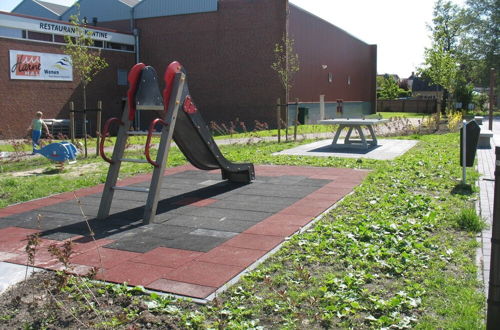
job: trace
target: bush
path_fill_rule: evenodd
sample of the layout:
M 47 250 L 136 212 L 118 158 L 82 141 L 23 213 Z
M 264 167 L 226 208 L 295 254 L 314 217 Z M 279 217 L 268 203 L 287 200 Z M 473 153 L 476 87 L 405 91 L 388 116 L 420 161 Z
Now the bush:
M 486 224 L 482 218 L 477 214 L 475 209 L 471 208 L 463 209 L 455 216 L 455 222 L 459 229 L 470 232 L 477 233 L 481 232 L 486 226 Z

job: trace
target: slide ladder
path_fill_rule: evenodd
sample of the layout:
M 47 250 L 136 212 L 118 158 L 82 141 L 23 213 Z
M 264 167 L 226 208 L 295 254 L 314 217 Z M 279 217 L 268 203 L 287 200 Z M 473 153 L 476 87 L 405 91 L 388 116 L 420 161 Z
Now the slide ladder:
M 158 78 L 154 69 L 141 63 L 135 65 L 128 74 L 129 88 L 127 94 L 127 105 L 121 119 L 115 117 L 108 119 L 104 126 L 100 147 L 100 153 L 103 159 L 110 164 L 98 212 L 97 219 L 106 219 L 109 215 L 115 190 L 123 190 L 148 194 L 144 212 L 143 223 L 148 224 L 153 222 L 156 213 L 163 176 L 171 143 L 173 139 L 189 161 L 196 167 L 203 170 L 221 169 L 222 178 L 235 182 L 248 183 L 255 179 L 253 163 L 237 164 L 228 161 L 221 153 L 211 135 L 189 93 L 184 68 L 177 62 L 173 62 L 168 67 L 164 75 L 165 87 L 162 94 L 158 86 Z M 149 188 L 117 186 L 117 182 L 122 162 L 150 163 L 154 168 Z M 144 153 L 146 159 L 131 159 L 123 158 L 128 136 L 141 134 L 147 136 Z M 147 132 L 139 132 L 130 130 L 137 111 L 162 111 L 161 116 L 152 121 Z M 116 142 L 111 159 L 107 157 L 104 151 L 105 138 L 108 134 L 112 124 L 119 124 Z M 152 159 L 150 152 L 151 139 L 155 132 L 155 128 L 161 124 L 160 142 L 156 159 Z

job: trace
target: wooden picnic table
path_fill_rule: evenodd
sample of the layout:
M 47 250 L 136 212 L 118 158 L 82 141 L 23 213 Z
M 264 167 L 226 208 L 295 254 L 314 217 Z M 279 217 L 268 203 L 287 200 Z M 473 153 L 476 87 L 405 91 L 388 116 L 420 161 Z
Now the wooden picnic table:
M 370 147 L 377 145 L 377 139 L 373 127 L 375 125 L 385 123 L 389 121 L 388 119 L 377 119 L 369 118 L 371 119 L 353 118 L 337 118 L 333 119 L 320 120 L 319 123 L 325 125 L 339 125 L 332 142 L 332 146 L 339 147 L 361 147 L 367 149 Z M 344 144 L 339 144 L 338 141 L 341 131 L 345 128 L 349 128 L 348 132 L 344 140 Z M 362 129 L 363 126 L 366 126 L 371 136 L 371 139 L 367 139 Z M 351 135 L 354 129 L 357 131 L 360 139 L 351 139 Z

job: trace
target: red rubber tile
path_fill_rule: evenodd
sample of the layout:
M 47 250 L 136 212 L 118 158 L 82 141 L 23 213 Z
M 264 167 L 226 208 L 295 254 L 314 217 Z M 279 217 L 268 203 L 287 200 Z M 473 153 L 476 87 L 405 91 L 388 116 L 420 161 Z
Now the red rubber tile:
M 259 235 L 242 233 L 227 241 L 223 245 L 241 248 L 261 250 L 265 251 L 269 251 L 275 247 L 283 241 L 283 237 L 264 235 Z
M 346 195 L 344 194 L 329 194 L 318 192 L 313 192 L 313 193 L 307 196 L 300 201 L 326 201 L 331 203 L 331 205 L 332 205 L 340 199 L 344 197 Z
M 39 230 L 33 229 L 29 229 L 17 227 L 8 227 L 6 228 L 0 229 L 0 242 L 17 241 L 21 239 L 26 239 L 27 236 L 41 231 Z
M 147 288 L 160 291 L 169 292 L 175 294 L 196 298 L 200 298 L 202 299 L 207 297 L 214 292 L 215 292 L 216 288 L 215 287 L 205 286 L 182 282 L 164 279 L 160 279 L 156 281 L 147 285 Z
M 221 245 L 215 248 L 196 259 L 197 261 L 208 262 L 216 264 L 220 264 L 234 266 L 241 266 L 246 268 L 253 263 L 258 259 L 263 256 L 266 252 L 261 250 L 250 249 L 234 247 L 234 246 Z
M 312 221 L 314 217 L 309 216 L 305 215 L 297 215 L 278 213 L 266 219 L 266 223 L 279 224 L 279 225 L 292 226 L 299 226 L 301 227 Z
M 265 219 L 264 221 L 255 225 L 243 232 L 246 234 L 263 235 L 276 236 L 284 238 L 290 236 L 301 228 L 301 226 L 289 225 L 284 225 L 277 223 L 267 223 Z
M 284 209 L 277 214 L 299 215 L 303 215 L 306 216 L 315 217 L 320 214 L 327 209 L 327 207 L 321 206 L 322 207 L 309 205 L 295 206 L 295 204 L 291 206 Z
M 197 261 L 193 261 L 179 268 L 166 276 L 165 279 L 181 282 L 183 282 L 205 286 L 214 287 L 218 288 L 223 285 L 245 269 L 243 267 L 209 263 Z
M 115 240 L 105 239 L 99 239 L 94 241 L 92 238 L 88 237 L 79 237 L 81 238 L 72 239 L 73 245 L 72 250 L 74 254 L 75 255 L 87 252 L 115 242 Z
M 354 189 L 352 188 L 356 185 L 352 185 L 352 186 L 348 188 L 332 187 L 323 187 L 317 190 L 316 193 L 329 194 L 338 194 L 345 195 L 349 193 Z
M 131 260 L 136 263 L 140 263 L 153 265 L 167 267 L 176 269 L 192 261 L 204 254 L 201 252 L 192 251 L 177 249 L 161 247 L 156 248 L 136 257 Z
M 127 283 L 134 286 L 139 286 L 137 285 L 145 286 L 152 282 L 164 277 L 173 271 L 174 269 L 160 266 L 137 263 L 129 261 L 126 261 L 112 268 L 104 270 L 97 275 L 97 279 L 119 283 Z
M 93 267 L 109 269 L 140 255 L 139 253 L 118 250 L 105 248 L 98 248 L 80 254 L 70 259 L 71 263 L 90 266 Z
M 303 199 L 293 204 L 292 207 L 309 208 L 316 208 L 325 210 L 332 206 L 333 205 L 335 201 L 329 200 L 324 200 L 311 198 L 309 199 Z

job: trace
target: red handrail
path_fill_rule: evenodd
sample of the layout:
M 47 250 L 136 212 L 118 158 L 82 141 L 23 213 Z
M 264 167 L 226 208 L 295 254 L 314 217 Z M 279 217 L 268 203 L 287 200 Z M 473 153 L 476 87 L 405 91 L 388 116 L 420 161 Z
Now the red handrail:
M 181 72 L 182 68 L 182 66 L 179 62 L 175 61 L 168 65 L 164 75 L 165 87 L 163 91 L 163 95 L 164 109 L 165 113 L 167 113 L 171 95 L 173 87 L 174 80 L 176 73 Z
M 133 121 L 135 116 L 136 108 L 135 100 L 135 96 L 142 71 L 146 66 L 146 65 L 142 63 L 138 63 L 133 66 L 128 75 L 129 88 L 127 92 L 129 111 L 129 121 Z
M 150 156 L 150 145 L 151 139 L 155 125 L 159 123 L 165 126 L 168 126 L 168 123 L 164 121 L 164 120 L 160 118 L 156 118 L 156 119 L 152 121 L 149 127 L 148 132 L 145 148 L 145 155 L 148 162 L 152 165 L 159 168 L 159 164 L 155 161 L 152 160 Z
M 106 137 L 109 136 L 109 128 L 111 124 L 112 123 L 116 121 L 121 125 L 123 125 L 123 122 L 118 118 L 115 117 L 108 119 L 105 124 L 102 132 L 101 137 L 99 148 L 99 151 L 102 158 L 107 162 L 111 164 L 113 164 L 113 160 L 110 159 L 105 155 L 104 150 L 104 145 Z

